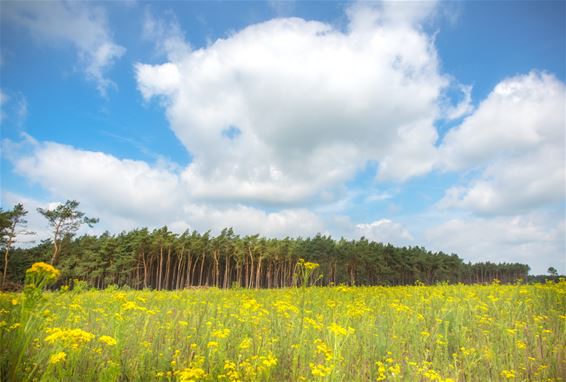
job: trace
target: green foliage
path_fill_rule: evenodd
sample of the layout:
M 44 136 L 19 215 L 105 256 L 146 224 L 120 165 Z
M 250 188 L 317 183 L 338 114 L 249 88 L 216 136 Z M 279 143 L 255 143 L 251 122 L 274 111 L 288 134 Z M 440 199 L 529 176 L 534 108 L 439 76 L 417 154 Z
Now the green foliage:
M 156 230 L 140 229 L 113 235 L 107 232 L 99 236 L 86 235 L 74 238 L 67 237 L 59 243 L 61 259 L 57 266 L 62 272 L 59 285 L 70 285 L 73 279 L 81 280 L 96 288 L 102 289 L 114 284 L 120 287 L 128 286 L 135 289 L 169 290 L 196 287 L 282 288 L 300 284 L 296 271 L 300 260 L 321 265 L 313 270 L 310 282 L 319 285 L 414 285 L 417 280 L 429 285 L 444 281 L 451 283 L 487 283 L 496 278 L 505 283 L 513 283 L 519 279 L 526 280 L 529 267 L 523 264 L 465 263 L 456 255 L 428 251 L 421 247 L 397 247 L 369 241 L 364 238 L 357 240 L 333 240 L 330 236 L 318 235 L 312 238 L 267 239 L 257 235 L 239 236 L 230 229 L 223 230 L 217 237 L 208 232 L 202 234 L 195 231 L 175 234 L 164 227 Z M 14 263 L 8 268 L 12 279 L 22 282 L 25 270 L 37 261 L 48 261 L 52 240 L 28 249 L 14 249 Z

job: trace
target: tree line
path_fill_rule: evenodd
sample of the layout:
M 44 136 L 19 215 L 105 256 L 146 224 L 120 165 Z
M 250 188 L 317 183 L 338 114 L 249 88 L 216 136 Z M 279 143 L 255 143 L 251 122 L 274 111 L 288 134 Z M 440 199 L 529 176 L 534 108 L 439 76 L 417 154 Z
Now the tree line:
M 74 236 L 82 224 L 93 225 L 98 220 L 86 217 L 78 209 L 78 202 L 69 201 L 51 210 L 37 210 L 47 219 L 54 237 L 31 248 L 13 248 L 14 227 L 25 222 L 21 213 L 17 222 L 5 218 L 6 212 L 2 211 L 2 227 L 13 227 L 9 230 L 4 228 L 1 242 L 5 254 L 2 265 L 4 273 L 3 285 L 8 279 L 13 287 L 22 283 L 27 268 L 34 262 L 44 261 L 56 264 L 63 274 L 60 283 L 66 284 L 75 279 L 81 280 L 96 288 L 105 288 L 112 285 L 161 290 L 201 287 L 281 288 L 297 285 L 296 268 L 300 259 L 320 264 L 313 278 L 317 285 L 407 285 L 419 282 L 430 284 L 441 282 L 488 283 L 496 279 L 506 283 L 528 279 L 529 265 L 516 263 L 466 263 L 456 255 L 429 251 L 421 247 L 400 247 L 371 241 L 363 237 L 357 240 L 335 239 L 329 236 L 319 234 L 311 238 L 291 238 L 277 239 L 251 235 L 241 236 L 228 227 L 216 236 L 209 232 L 186 231 L 180 234 L 173 233 L 167 227 L 151 230 L 145 228 L 114 234 Z

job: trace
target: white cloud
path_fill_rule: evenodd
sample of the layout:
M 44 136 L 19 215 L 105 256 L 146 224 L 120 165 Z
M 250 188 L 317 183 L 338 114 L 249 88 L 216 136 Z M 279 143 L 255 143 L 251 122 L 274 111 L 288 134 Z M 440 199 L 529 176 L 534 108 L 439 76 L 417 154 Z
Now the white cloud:
M 258 233 L 267 237 L 286 237 L 311 236 L 324 231 L 324 225 L 321 219 L 313 213 L 304 209 L 286 209 L 276 212 L 268 213 L 259 209 L 240 205 L 228 208 L 219 208 L 215 206 L 193 204 L 186 207 L 186 211 L 190 217 L 193 227 L 202 232 L 211 229 L 215 232 L 219 232 L 222 228 L 229 227 L 233 227 L 238 234 L 256 234 Z
M 87 78 L 95 82 L 100 93 L 104 94 L 109 87 L 116 85 L 106 77 L 105 73 L 113 64 L 125 52 L 125 48 L 114 43 L 108 27 L 105 12 L 100 8 L 88 3 L 80 2 L 55 1 L 43 2 L 19 1 L 11 1 L 3 4 L 2 9 L 2 20 L 20 25 L 28 30 L 39 41 L 44 41 L 56 43 L 71 43 L 77 51 L 80 62 L 83 66 Z
M 149 7 L 146 9 L 143 24 L 143 37 L 147 40 L 152 41 L 155 45 L 156 52 L 164 55 L 171 60 L 178 60 L 190 53 L 191 49 L 190 45 L 186 40 L 183 32 L 174 14 L 170 13 L 166 14 L 166 19 L 157 18 L 150 12 Z
M 184 182 L 180 175 L 167 167 L 152 166 L 142 161 L 119 159 L 107 154 L 76 149 L 72 147 L 50 142 L 42 143 L 30 139 L 17 144 L 4 140 L 2 150 L 12 162 L 16 172 L 50 191 L 50 200 L 76 199 L 81 202 L 81 208 L 91 216 L 99 217 L 101 221 L 94 232 L 102 232 L 107 229 L 114 233 L 142 226 L 154 227 L 169 225 L 178 232 L 190 227 L 203 232 L 211 229 L 217 233 L 223 228 L 232 226 L 240 233 L 261 234 L 272 237 L 310 235 L 323 231 L 323 223 L 317 215 L 305 209 L 284 209 L 268 213 L 256 208 L 242 205 L 213 205 L 192 202 L 187 191 L 190 186 Z M 9 203 L 24 201 L 27 207 L 44 206 L 48 203 L 4 193 L 9 197 L 3 196 Z M 36 219 L 34 228 L 40 226 L 41 219 Z
M 467 261 L 514 262 L 526 263 L 532 266 L 531 274 L 544 274 L 549 265 L 566 272 L 565 256 L 566 250 L 564 233 L 565 229 L 564 221 L 546 213 L 532 213 L 518 216 L 508 216 L 487 218 L 473 217 L 455 218 L 430 229 L 426 233 L 426 237 L 430 244 L 431 249 L 452 253 L 456 253 Z
M 144 98 L 158 97 L 163 101 L 172 129 L 195 159 L 183 175 L 194 198 L 239 202 L 298 203 L 314 198 L 349 179 L 368 161 L 382 161 L 379 178 L 401 180 L 428 172 L 435 162 L 434 147 L 437 137 L 434 121 L 440 114 L 439 105 L 441 93 L 449 81 L 439 71 L 438 59 L 430 37 L 419 29 L 416 22 L 432 10 L 429 6 L 412 13 L 403 5 L 405 22 L 393 23 L 390 12 L 402 12 L 386 4 L 383 9 L 357 6 L 349 10 L 350 24 L 346 33 L 328 24 L 295 18 L 277 19 L 251 26 L 198 50 L 179 49 L 180 53 L 162 65 L 135 65 L 139 90 Z M 231 139 L 222 132 L 232 126 L 242 133 Z M 371 21 L 360 20 L 373 14 Z
M 445 168 L 452 170 L 476 168 L 480 170 L 480 175 L 470 181 L 468 185 L 450 188 L 439 205 L 443 207 L 454 207 L 467 209 L 480 214 L 514 214 L 528 211 L 563 201 L 565 196 L 566 169 L 565 160 L 566 93 L 564 84 L 549 74 L 533 72 L 526 75 L 509 78 L 497 85 L 491 94 L 480 105 L 477 110 L 458 127 L 449 132 L 440 149 L 440 160 Z
M 146 162 L 130 160 L 121 160 L 107 154 L 75 149 L 69 146 L 48 142 L 46 143 L 35 143 L 25 149 L 32 151 L 12 159 L 15 171 L 33 181 L 38 183 L 57 197 L 89 200 L 97 210 L 113 211 L 118 216 L 136 217 L 146 221 L 153 216 L 158 216 L 165 211 L 171 211 L 175 209 L 182 191 L 180 187 L 178 176 L 166 169 L 152 168 Z
M 472 115 L 467 118 L 460 126 L 450 131 L 445 138 L 441 148 L 443 164 L 446 168 L 455 170 L 482 165 L 496 157 L 520 155 L 538 150 L 541 145 L 548 144 L 563 145 L 564 141 L 565 105 L 565 85 L 551 74 L 534 72 L 509 78 L 499 83 Z
M 439 167 L 449 171 L 465 171 L 466 182 L 450 187 L 436 206 L 445 211 L 457 211 L 464 216 L 443 222 L 428 230 L 426 236 L 432 249 L 455 252 L 470 261 L 521 262 L 532 265 L 532 273 L 544 273 L 550 265 L 564 269 L 565 263 L 564 209 L 566 173 L 565 157 L 566 93 L 564 84 L 552 75 L 533 71 L 525 75 L 520 75 L 503 80 L 461 125 L 449 131 L 439 149 Z
M 539 152 L 508 160 L 500 160 L 490 164 L 478 178 L 473 180 L 466 186 L 456 186 L 449 189 L 443 199 L 439 202 L 439 206 L 443 208 L 453 207 L 470 210 L 475 213 L 484 215 L 513 214 L 529 211 L 558 203 L 564 200 L 565 193 L 564 188 L 565 180 L 564 151 L 554 147 L 547 147 L 545 152 L 542 148 Z
M 145 100 L 147 100 L 156 95 L 163 95 L 172 96 L 179 85 L 180 79 L 180 75 L 177 66 L 171 63 L 167 63 L 159 66 L 155 66 L 140 64 L 136 64 L 136 71 L 139 83 L 139 89 Z
M 399 246 L 405 246 L 413 244 L 414 239 L 407 229 L 405 228 L 399 223 L 394 222 L 388 219 L 381 219 L 368 224 L 357 224 L 356 227 L 355 233 L 358 237 L 363 236 L 370 240 L 384 243 L 388 243 Z

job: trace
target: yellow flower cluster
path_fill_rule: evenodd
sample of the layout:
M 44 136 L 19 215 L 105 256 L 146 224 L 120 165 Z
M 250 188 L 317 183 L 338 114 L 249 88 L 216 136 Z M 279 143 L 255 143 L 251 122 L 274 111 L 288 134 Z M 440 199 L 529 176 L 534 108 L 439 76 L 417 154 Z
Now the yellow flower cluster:
M 218 380 L 227 380 L 231 382 L 254 381 L 258 379 L 258 377 L 266 373 L 278 363 L 277 358 L 272 354 L 257 356 L 259 355 L 254 355 L 237 362 L 226 360 L 224 363 L 224 373 L 218 376 Z
M 227 338 L 230 334 L 231 330 L 227 328 L 222 328 L 224 329 L 220 329 L 213 331 L 212 336 L 216 338 L 222 339 Z
M 60 275 L 60 271 L 55 268 L 51 265 L 44 262 L 35 262 L 30 268 L 26 270 L 26 275 L 37 277 L 35 278 L 43 279 L 48 282 L 51 281 L 55 281 Z
M 355 333 L 355 329 L 351 327 L 346 328 L 339 325 L 335 323 L 331 323 L 327 328 L 330 332 L 338 336 L 347 336 L 347 335 Z
M 100 336 L 98 340 L 103 343 L 109 346 L 113 346 L 117 344 L 117 340 L 115 338 L 105 335 L 101 336 Z
M 325 342 L 320 339 L 317 339 L 313 342 L 316 346 L 316 353 L 318 354 L 322 354 L 324 357 L 326 361 L 328 361 L 332 360 L 333 356 L 333 354 L 332 350 Z
M 240 350 L 244 350 L 249 349 L 252 345 L 252 339 L 248 337 L 246 337 L 240 342 L 239 347 Z
M 65 360 L 66 358 L 66 353 L 64 352 L 60 352 L 53 354 L 50 356 L 49 363 L 52 364 L 56 364 Z
M 516 372 L 513 370 L 502 370 L 501 375 L 503 377 L 507 379 L 512 379 L 516 378 Z
M 315 377 L 324 377 L 329 376 L 332 371 L 334 366 L 330 365 L 318 364 L 313 363 L 309 363 L 310 368 L 311 370 L 311 374 Z
M 310 262 L 306 262 L 302 265 L 308 270 L 313 270 L 319 267 L 320 265 L 317 263 Z
M 195 382 L 204 379 L 207 375 L 205 371 L 200 367 L 189 367 L 179 371 L 175 373 L 178 378 L 179 382 Z
M 81 329 L 71 329 L 51 328 L 47 330 L 48 336 L 44 340 L 49 344 L 54 344 L 59 343 L 70 348 L 75 349 L 89 342 L 95 338 L 94 334 L 85 331 Z

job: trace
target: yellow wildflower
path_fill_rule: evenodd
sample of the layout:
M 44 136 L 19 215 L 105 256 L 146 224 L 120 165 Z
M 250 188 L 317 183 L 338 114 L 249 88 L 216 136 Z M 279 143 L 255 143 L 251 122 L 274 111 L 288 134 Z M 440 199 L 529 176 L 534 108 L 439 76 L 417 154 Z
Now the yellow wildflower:
M 277 358 L 271 354 L 269 354 L 269 355 L 265 357 L 261 357 L 262 359 L 262 364 L 267 367 L 269 368 L 273 366 L 277 365 Z
M 113 346 L 117 344 L 117 340 L 112 337 L 104 335 L 99 337 L 99 341 L 109 346 Z
M 252 344 L 252 340 L 249 338 L 244 338 L 241 342 L 239 346 L 240 351 L 241 350 L 244 350 L 250 348 Z
M 525 349 L 527 346 L 525 342 L 520 340 L 517 340 L 516 343 L 517 348 L 520 349 Z
M 192 366 L 187 368 L 186 368 L 175 373 L 178 377 L 179 382 L 192 382 L 200 380 L 206 377 L 206 373 L 203 369 L 199 367 Z
M 355 331 L 352 327 L 345 328 L 335 323 L 331 323 L 328 327 L 328 330 L 333 333 L 337 335 L 341 335 L 345 336 L 349 334 L 353 334 Z
M 66 358 L 66 353 L 64 352 L 60 352 L 53 354 L 50 356 L 49 363 L 52 364 L 56 364 L 65 360 Z
M 329 375 L 332 371 L 333 367 L 331 366 L 326 366 L 322 364 L 318 364 L 310 363 L 309 365 L 311 369 L 311 374 L 316 377 L 325 377 Z
M 501 376 L 507 379 L 514 379 L 516 376 L 516 372 L 513 370 L 503 370 L 502 369 Z
M 71 346 L 72 348 L 76 348 L 80 345 L 90 342 L 95 337 L 93 334 L 80 329 L 70 329 L 52 328 L 47 330 L 48 335 L 45 339 L 45 342 L 52 344 L 59 342 L 67 346 Z
M 313 270 L 319 267 L 319 264 L 317 263 L 310 262 L 306 262 L 302 265 L 308 270 Z
M 26 272 L 26 274 L 32 274 L 34 273 L 38 275 L 43 276 L 47 279 L 51 279 L 54 280 L 58 278 L 60 274 L 60 271 L 56 269 L 51 265 L 43 262 L 37 262 L 32 265 Z
M 229 336 L 231 331 L 227 328 L 222 329 L 216 330 L 212 333 L 212 336 L 217 338 L 221 339 L 225 338 Z
M 316 353 L 321 354 L 324 356 L 327 361 L 331 360 L 333 356 L 332 349 L 325 343 L 321 340 L 317 339 L 313 342 L 316 346 Z

